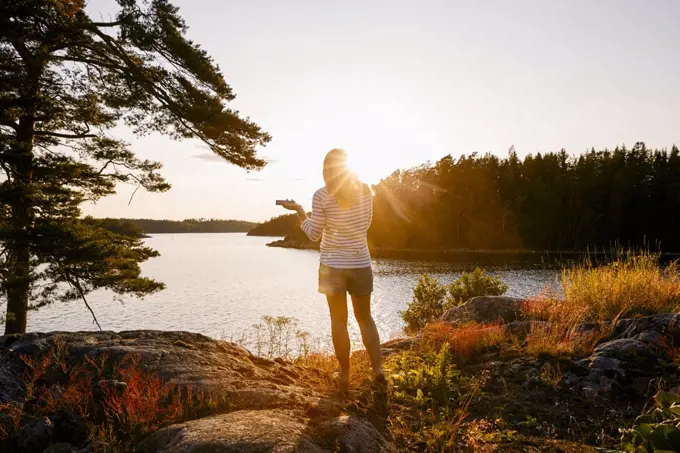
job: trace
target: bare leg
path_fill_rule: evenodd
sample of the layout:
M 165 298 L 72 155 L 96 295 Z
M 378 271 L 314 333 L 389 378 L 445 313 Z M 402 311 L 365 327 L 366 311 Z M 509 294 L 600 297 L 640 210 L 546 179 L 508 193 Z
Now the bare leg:
M 340 391 L 347 392 L 349 385 L 350 357 L 350 340 L 347 327 L 348 319 L 347 299 L 345 293 L 334 295 L 327 295 L 327 299 L 330 311 L 331 320 L 332 338 L 336 356 L 340 366 L 339 387 Z
M 379 379 L 384 378 L 381 362 L 380 340 L 377 328 L 371 314 L 371 309 L 370 307 L 371 295 L 365 296 L 352 296 L 353 309 L 355 317 L 359 325 L 361 331 L 363 343 L 367 351 L 373 368 L 374 378 Z

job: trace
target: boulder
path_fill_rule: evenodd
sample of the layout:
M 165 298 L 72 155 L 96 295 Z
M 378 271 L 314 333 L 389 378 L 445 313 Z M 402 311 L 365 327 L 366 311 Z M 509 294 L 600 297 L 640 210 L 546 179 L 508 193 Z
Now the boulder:
M 381 345 L 381 355 L 386 356 L 406 350 L 411 349 L 414 344 L 417 340 L 416 338 L 398 338 L 386 342 Z
M 22 387 L 18 378 L 20 375 L 20 368 L 19 366 L 0 354 L 0 404 L 12 401 L 18 402 L 23 401 L 22 392 L 23 394 Z
M 197 453 L 207 451 L 223 453 L 262 453 L 266 452 L 279 453 L 324 453 L 323 449 L 316 444 L 307 430 L 306 424 L 288 411 L 280 410 L 261 410 L 259 411 L 239 411 L 205 418 L 171 426 L 161 429 L 140 443 L 135 450 L 138 453 Z
M 53 426 L 49 418 L 44 417 L 40 419 L 33 420 L 23 425 L 15 435 L 8 439 L 5 445 L 6 451 L 15 451 L 25 453 L 41 453 L 50 446 L 52 442 L 53 430 Z
M 206 391 L 225 395 L 237 409 L 258 409 L 280 407 L 310 407 L 318 405 L 320 397 L 299 386 L 297 369 L 293 365 L 257 357 L 236 344 L 212 339 L 199 334 L 184 332 L 146 331 L 129 331 L 120 333 L 106 332 L 86 332 L 38 333 L 23 335 L 4 349 L 0 348 L 0 360 L 6 360 L 14 366 L 20 366 L 20 356 L 40 357 L 59 342 L 68 350 L 67 359 L 73 363 L 80 363 L 85 358 L 107 357 L 108 361 L 119 362 L 126 357 L 135 357 L 144 368 L 157 374 L 163 379 L 180 387 L 191 387 L 194 392 Z
M 394 451 L 390 445 L 376 429 L 374 426 L 365 420 L 351 416 L 345 415 L 325 421 L 314 429 L 314 437 L 318 439 L 325 439 L 327 444 L 335 444 L 336 448 L 329 449 L 327 446 L 327 451 L 338 451 L 344 453 L 386 453 Z
M 644 333 L 657 332 L 670 339 L 674 345 L 680 345 L 680 314 L 670 313 L 636 318 L 621 319 L 615 324 L 612 335 L 617 338 L 635 338 Z
M 289 361 L 259 358 L 238 345 L 187 332 L 136 331 L 119 333 L 103 332 L 40 333 L 21 336 L 10 342 L 0 342 L 0 358 L 13 382 L 21 371 L 21 356 L 40 358 L 58 344 L 67 363 L 81 363 L 85 358 L 106 360 L 105 368 L 132 356 L 139 366 L 182 388 L 191 388 L 193 392 L 208 391 L 226 398 L 230 412 L 170 426 L 160 430 L 139 444 L 139 451 L 175 453 L 204 451 L 247 452 L 353 452 L 380 453 L 389 451 L 389 445 L 376 429 L 365 420 L 343 415 L 343 401 L 315 393 L 301 378 L 301 370 Z M 85 420 L 76 415 L 59 413 L 48 419 L 33 421 L 22 427 L 12 441 L 13 450 L 41 453 L 54 442 L 53 451 L 81 448 L 86 443 Z M 124 381 L 104 380 L 93 383 L 93 401 L 100 399 L 102 391 L 126 391 L 128 386 Z M 59 382 L 44 382 L 47 388 L 62 391 Z M 407 347 L 408 340 L 387 343 L 396 348 Z
M 87 441 L 88 431 L 87 420 L 81 415 L 77 413 L 66 413 L 62 412 L 55 415 L 52 419 L 54 426 L 54 433 L 55 441 L 60 443 L 76 445 L 84 445 Z
M 291 411 L 276 409 L 256 411 L 238 411 L 192 421 L 163 428 L 140 443 L 134 450 L 138 453 L 196 453 L 208 451 L 219 453 L 325 453 L 331 452 L 364 453 L 387 453 L 391 451 L 389 445 L 369 422 L 346 416 L 334 418 L 315 426 L 308 424 Z
M 656 355 L 649 344 L 637 339 L 622 338 L 603 343 L 596 347 L 591 358 L 592 359 L 599 357 L 614 358 L 626 363 L 629 366 L 639 366 L 644 365 L 647 361 L 655 359 Z
M 591 356 L 575 363 L 586 369 L 587 373 L 580 376 L 566 373 L 562 381 L 573 390 L 587 398 L 592 398 L 596 396 L 610 395 L 616 392 L 621 392 L 626 388 L 630 388 L 630 383 L 634 377 L 649 375 L 649 379 L 652 379 L 656 369 L 656 356 L 652 345 L 636 339 L 622 338 L 605 342 L 596 347 Z
M 76 453 L 76 449 L 70 444 L 66 443 L 57 443 L 51 445 L 42 452 L 45 453 Z
M 522 311 L 524 304 L 524 300 L 505 296 L 479 296 L 471 299 L 467 302 L 457 307 L 452 308 L 446 311 L 439 320 L 452 324 L 458 324 L 472 321 L 480 323 L 489 323 L 499 321 L 508 323 L 524 319 Z

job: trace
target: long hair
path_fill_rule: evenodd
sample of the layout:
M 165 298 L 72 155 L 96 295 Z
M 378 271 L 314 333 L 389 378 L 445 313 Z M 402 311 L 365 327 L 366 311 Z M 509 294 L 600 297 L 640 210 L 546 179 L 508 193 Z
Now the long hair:
M 325 157 L 323 167 L 323 175 L 326 187 L 331 195 L 335 197 L 338 202 L 341 206 L 351 206 L 357 201 L 357 195 L 361 192 L 362 185 L 356 176 L 350 171 L 347 161 L 347 154 L 344 150 L 336 148 L 329 151 Z

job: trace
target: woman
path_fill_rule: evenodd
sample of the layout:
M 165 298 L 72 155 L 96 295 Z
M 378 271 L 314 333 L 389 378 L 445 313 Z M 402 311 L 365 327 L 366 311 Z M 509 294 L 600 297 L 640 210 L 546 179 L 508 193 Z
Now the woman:
M 348 317 L 347 292 L 351 298 L 355 317 L 360 327 L 362 338 L 373 367 L 374 382 L 383 383 L 385 378 L 382 370 L 379 335 L 371 313 L 370 302 L 373 289 L 373 276 L 367 240 L 367 232 L 372 220 L 372 195 L 368 186 L 360 182 L 348 169 L 346 152 L 334 148 L 326 155 L 323 166 L 324 187 L 316 191 L 313 198 L 311 218 L 308 218 L 303 208 L 297 203 L 284 204 L 284 208 L 296 211 L 300 219 L 303 232 L 313 241 L 321 240 L 321 252 L 319 274 L 319 292 L 326 295 L 330 311 L 333 343 L 340 370 L 338 377 L 338 387 L 341 392 L 347 393 L 349 389 L 350 355 L 350 340 L 347 328 Z

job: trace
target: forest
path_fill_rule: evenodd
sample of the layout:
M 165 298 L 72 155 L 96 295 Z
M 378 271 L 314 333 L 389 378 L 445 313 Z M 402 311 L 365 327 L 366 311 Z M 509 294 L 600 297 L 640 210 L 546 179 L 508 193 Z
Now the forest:
M 446 156 L 434 163 L 427 163 L 411 169 L 396 171 L 373 187 L 375 193 L 373 222 L 368 234 L 371 247 L 401 249 L 528 250 L 539 251 L 582 251 L 595 248 L 610 250 L 614 246 L 633 247 L 644 246 L 666 252 L 680 252 L 680 152 L 675 145 L 670 149 L 650 149 L 640 142 L 629 148 L 621 146 L 614 149 L 594 150 L 573 156 L 564 151 L 532 154 L 520 159 L 513 148 L 504 159 L 492 154 L 478 155 Z M 300 238 L 300 233 L 292 226 L 278 234 Z M 289 224 L 279 221 L 283 227 Z
M 236 220 L 202 219 L 188 219 L 180 221 L 170 220 L 142 219 L 116 219 L 106 218 L 104 219 L 97 219 L 104 227 L 111 231 L 122 234 L 141 237 L 147 234 L 176 233 L 216 233 L 247 232 L 257 225 L 256 223 Z
M 285 214 L 273 218 L 261 224 L 256 226 L 248 232 L 248 236 L 270 236 L 274 237 L 279 236 L 285 236 L 293 233 L 298 227 L 300 223 L 297 214 Z

